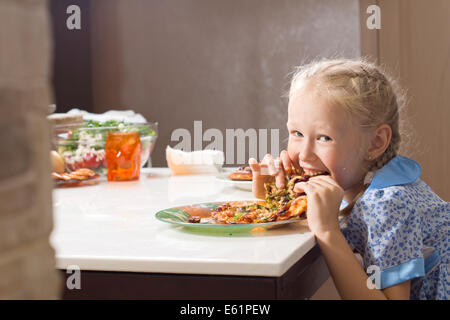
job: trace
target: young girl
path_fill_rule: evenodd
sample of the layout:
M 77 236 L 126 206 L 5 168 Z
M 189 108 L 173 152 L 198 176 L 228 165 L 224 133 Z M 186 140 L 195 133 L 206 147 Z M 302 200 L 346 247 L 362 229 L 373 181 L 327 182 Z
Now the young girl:
M 337 289 L 343 299 L 450 299 L 449 240 L 450 203 L 443 202 L 420 178 L 421 168 L 414 160 L 396 154 L 400 144 L 399 121 L 399 110 L 402 106 L 393 84 L 376 66 L 366 62 L 345 60 L 325 60 L 300 67 L 295 74 L 290 87 L 288 113 L 289 141 L 287 151 L 282 151 L 278 160 L 267 154 L 260 164 L 254 159 L 248 160 L 253 172 L 253 194 L 259 198 L 264 198 L 264 182 L 274 178 L 278 187 L 284 187 L 286 173 L 301 166 L 309 176 L 326 171 L 329 175 L 316 175 L 307 182 L 296 183 L 294 191 L 306 193 L 308 203 L 307 222 L 321 249 Z M 363 258 L 363 267 L 353 253 L 358 252 Z

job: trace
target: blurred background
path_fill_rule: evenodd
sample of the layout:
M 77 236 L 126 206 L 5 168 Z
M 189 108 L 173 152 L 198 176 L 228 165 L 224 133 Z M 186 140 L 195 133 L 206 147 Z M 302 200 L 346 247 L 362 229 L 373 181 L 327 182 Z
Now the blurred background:
M 225 128 L 280 129 L 280 149 L 286 148 L 287 131 L 285 127 L 287 102 L 285 96 L 294 66 L 322 57 L 340 57 L 355 58 L 367 56 L 386 66 L 408 91 L 410 100 L 407 116 L 409 123 L 409 144 L 403 146 L 402 153 L 418 160 L 423 168 L 423 178 L 444 199 L 450 199 L 450 181 L 441 177 L 450 177 L 449 160 L 450 129 L 446 122 L 449 118 L 450 84 L 449 55 L 450 1 L 398 0 L 373 1 L 359 0 L 229 0 L 170 0 L 162 1 L 130 0 L 84 0 L 76 1 L 81 10 L 81 30 L 68 30 L 66 8 L 75 2 L 68 0 L 50 0 L 54 52 L 53 57 L 52 81 L 57 112 L 65 112 L 75 107 L 99 114 L 111 109 L 132 109 L 144 115 L 148 121 L 159 121 L 159 136 L 152 158 L 153 166 L 166 166 L 165 147 L 177 145 L 177 141 L 171 141 L 171 133 L 178 128 L 187 128 L 193 134 L 193 120 L 201 120 L 203 132 L 210 128 L 217 128 L 225 134 Z M 381 10 L 381 29 L 367 29 L 367 19 L 372 15 L 366 9 L 375 3 Z
M 158 121 L 160 133 L 152 158 L 153 166 L 166 166 L 165 145 L 175 146 L 176 142 L 171 142 L 171 133 L 178 128 L 187 128 L 193 136 L 193 120 L 202 120 L 203 132 L 209 128 L 217 128 L 225 135 L 225 128 L 280 129 L 280 148 L 286 139 L 287 101 L 283 96 L 287 91 L 293 67 L 314 58 L 338 55 L 354 58 L 361 56 L 359 25 L 359 3 L 353 0 L 314 1 L 282 0 L 230 0 L 191 0 L 183 1 L 107 0 L 79 2 L 83 16 L 81 30 L 75 32 L 65 27 L 67 16 L 66 9 L 73 1 L 51 1 L 55 50 L 54 70 L 55 102 L 58 106 L 58 113 L 76 106 L 99 114 L 110 109 L 132 109 L 142 114 L 150 121 Z M 243 165 L 236 158 L 234 165 Z

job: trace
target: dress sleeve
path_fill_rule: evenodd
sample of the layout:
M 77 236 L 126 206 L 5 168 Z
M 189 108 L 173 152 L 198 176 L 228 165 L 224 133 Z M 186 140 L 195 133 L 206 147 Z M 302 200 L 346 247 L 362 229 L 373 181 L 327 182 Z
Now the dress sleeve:
M 379 280 L 378 285 L 380 290 L 411 279 L 425 276 L 425 263 L 423 253 L 423 242 L 420 221 L 421 217 L 418 211 L 413 207 L 405 191 L 397 187 L 374 190 L 371 195 L 358 204 L 360 210 L 364 211 L 363 218 L 367 227 L 367 241 L 365 249 L 362 254 L 365 268 L 367 270 L 378 272 L 379 276 L 373 273 L 375 282 Z

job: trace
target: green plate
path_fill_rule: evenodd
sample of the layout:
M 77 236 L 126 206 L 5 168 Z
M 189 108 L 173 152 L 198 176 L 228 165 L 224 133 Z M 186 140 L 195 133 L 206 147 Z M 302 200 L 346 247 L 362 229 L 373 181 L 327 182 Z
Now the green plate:
M 263 223 L 247 224 L 217 224 L 209 220 L 211 210 L 227 202 L 211 202 L 209 203 L 203 203 L 171 208 L 162 210 L 156 213 L 156 218 L 161 221 L 183 227 L 188 229 L 202 231 L 233 233 L 240 232 L 262 232 L 274 228 L 296 222 L 301 220 L 295 219 Z M 188 220 L 191 215 L 194 216 L 200 216 L 202 219 L 200 223 L 189 223 Z M 240 203 L 245 204 L 255 203 L 257 201 L 236 201 Z

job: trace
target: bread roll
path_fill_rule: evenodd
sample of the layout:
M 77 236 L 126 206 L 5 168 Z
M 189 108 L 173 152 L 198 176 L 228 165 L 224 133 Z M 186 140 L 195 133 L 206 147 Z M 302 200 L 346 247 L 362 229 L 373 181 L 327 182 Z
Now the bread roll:
M 65 169 L 65 162 L 63 158 L 60 154 L 55 151 L 51 151 L 50 154 L 51 161 L 52 165 L 52 171 L 58 173 L 64 173 Z

